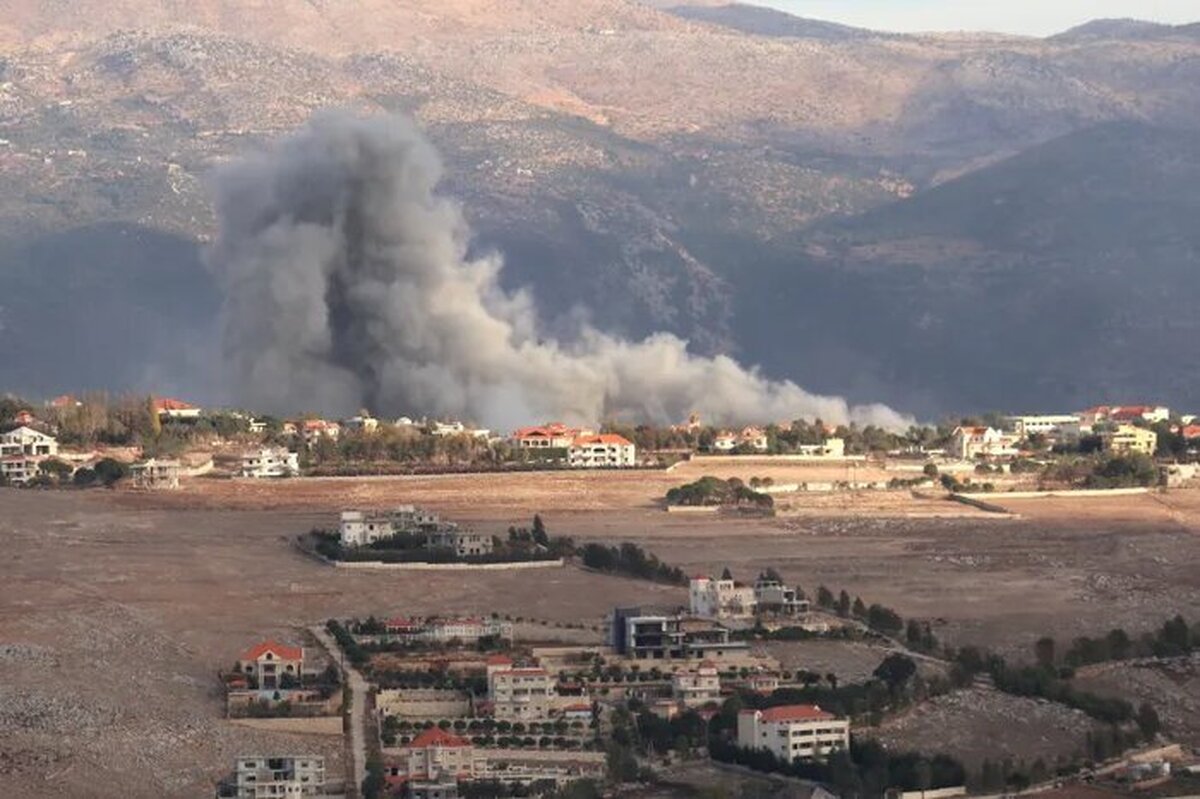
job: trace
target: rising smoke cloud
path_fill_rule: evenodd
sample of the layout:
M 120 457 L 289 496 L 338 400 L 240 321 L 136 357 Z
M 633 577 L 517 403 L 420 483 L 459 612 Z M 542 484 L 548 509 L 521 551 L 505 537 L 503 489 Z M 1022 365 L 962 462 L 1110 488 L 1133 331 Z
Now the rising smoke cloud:
M 548 417 L 587 423 L 613 418 L 669 422 L 694 410 L 716 424 L 808 418 L 901 426 L 909 421 L 882 405 L 850 407 L 842 398 L 812 395 L 790 381 L 772 381 L 728 358 L 690 355 L 683 340 L 664 332 L 633 343 L 587 327 L 571 342 L 540 337 L 535 309 L 527 292 L 506 292 L 499 286 L 500 257 L 468 257 L 470 233 L 458 203 L 435 192 L 443 171 L 437 153 L 411 121 L 392 117 L 363 118 L 329 113 L 318 116 L 299 132 L 219 170 L 214 181 L 219 233 L 208 259 L 224 294 L 222 323 L 226 364 L 233 393 L 247 405 L 283 414 L 301 409 L 344 415 L 365 407 L 382 414 L 422 414 L 461 417 L 501 427 Z

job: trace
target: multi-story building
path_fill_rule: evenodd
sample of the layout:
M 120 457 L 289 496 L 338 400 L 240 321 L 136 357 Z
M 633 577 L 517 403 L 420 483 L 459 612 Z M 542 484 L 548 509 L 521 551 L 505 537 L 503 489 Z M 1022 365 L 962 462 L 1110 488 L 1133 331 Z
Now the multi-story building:
M 1156 452 L 1158 436 L 1154 431 L 1130 425 L 1121 425 L 1115 430 L 1104 434 L 1103 439 L 1105 450 L 1117 454 L 1138 453 L 1151 456 Z
M 27 426 L 21 426 L 0 435 L 0 456 L 16 456 L 21 455 L 37 457 L 53 457 L 58 455 L 58 443 L 54 437 Z
M 525 786 L 540 782 L 552 782 L 560 786 L 582 779 L 595 779 L 603 776 L 605 768 L 605 754 L 596 752 L 557 752 L 553 751 L 525 752 L 518 750 L 478 750 L 467 740 L 435 727 L 420 734 L 409 744 L 401 748 L 385 750 L 385 779 L 390 789 L 406 791 L 406 795 L 447 798 L 453 784 L 480 781 L 495 782 L 510 786 Z
M 624 657 L 641 660 L 676 660 L 716 658 L 745 653 L 749 649 L 746 642 L 730 640 L 729 630 L 707 621 L 688 619 L 676 613 L 668 613 L 636 607 L 614 609 L 610 625 L 610 641 L 615 651 Z
M 571 428 L 560 422 L 552 422 L 545 425 L 521 428 L 513 432 L 511 440 L 520 449 L 538 450 L 553 449 L 567 449 L 577 438 L 592 434 L 592 431 L 578 428 Z
M 629 467 L 636 465 L 636 448 L 634 444 L 623 437 L 615 434 L 581 435 L 572 441 L 568 448 L 568 464 L 573 468 L 606 468 Z
M 180 485 L 180 475 L 182 467 L 178 461 L 150 459 L 142 462 L 135 463 L 130 466 L 131 484 L 135 487 L 154 490 L 167 490 L 178 489 Z
M 1047 414 L 1043 415 L 1010 416 L 1007 420 L 1013 431 L 1019 439 L 1026 440 L 1035 435 L 1043 436 L 1049 439 L 1064 441 L 1078 440 L 1081 434 L 1081 425 L 1080 420 L 1075 414 Z
M 453 528 L 438 530 L 428 534 L 428 547 L 432 549 L 452 550 L 458 558 L 487 555 L 492 553 L 494 549 L 494 541 L 491 535 Z
M 294 680 L 297 686 L 301 682 L 304 659 L 304 651 L 302 647 L 293 647 L 273 641 L 265 641 L 248 650 L 241 655 L 237 664 L 238 672 L 254 680 L 257 688 L 266 690 L 282 688 L 286 678 L 289 683 Z
M 271 448 L 267 447 L 242 454 L 239 476 L 251 478 L 275 478 L 292 477 L 299 474 L 299 462 L 297 453 L 291 452 L 282 448 Z
M 487 666 L 488 694 L 496 720 L 523 721 L 548 719 L 561 704 L 555 689 L 556 680 L 548 671 L 539 667 L 516 667 L 509 658 L 500 656 L 489 659 Z
M 697 707 L 721 700 L 721 687 L 717 667 L 710 661 L 703 661 L 693 670 L 672 674 L 672 697 L 688 707 Z
M 1142 421 L 1151 424 L 1169 421 L 1170 417 L 1170 409 L 1165 406 L 1134 405 L 1136 406 L 1121 406 L 1115 407 L 1110 411 L 1109 419 L 1118 424 Z
M 978 458 L 1011 456 L 1016 455 L 1018 451 L 1015 446 L 1017 440 L 1015 436 L 991 427 L 979 426 L 960 426 L 954 430 L 948 450 L 951 455 L 963 460 L 973 460 Z
M 803 597 L 798 589 L 785 585 L 780 581 L 764 574 L 759 576 L 756 581 L 753 589 L 758 613 L 773 613 L 781 615 L 800 615 L 808 612 L 811 604 Z
M 788 705 L 761 710 L 743 709 L 738 716 L 738 745 L 744 748 L 769 751 L 785 762 L 824 759 L 834 752 L 848 749 L 850 729 L 849 720 L 841 719 L 815 705 Z
M 44 458 L 24 455 L 0 456 L 0 477 L 6 483 L 13 485 L 22 485 L 35 479 L 40 474 L 40 465 Z
M 708 576 L 698 576 L 691 579 L 689 586 L 690 609 L 692 614 L 704 618 L 746 618 L 756 614 L 757 604 L 754 587 L 738 585 L 733 579 L 713 579 Z
M 296 799 L 326 795 L 325 761 L 323 757 L 311 755 L 292 755 L 288 756 L 244 756 L 237 759 L 232 795 L 238 799 Z
M 382 511 L 345 511 L 340 515 L 339 536 L 344 546 L 361 546 L 406 533 L 431 533 L 441 530 L 453 530 L 454 525 L 442 521 L 437 514 L 411 505 L 405 505 Z

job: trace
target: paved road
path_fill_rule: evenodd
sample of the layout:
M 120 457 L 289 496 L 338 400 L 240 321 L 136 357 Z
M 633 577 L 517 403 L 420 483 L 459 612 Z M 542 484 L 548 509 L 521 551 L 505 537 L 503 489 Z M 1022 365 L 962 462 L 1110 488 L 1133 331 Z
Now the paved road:
M 349 729 L 351 741 L 352 763 L 347 775 L 347 796 L 355 797 L 359 796 L 361 784 L 366 775 L 366 700 L 368 692 L 368 684 L 360 672 L 347 662 L 336 642 L 323 626 L 314 626 L 309 629 L 338 665 L 345 683 L 350 689 Z

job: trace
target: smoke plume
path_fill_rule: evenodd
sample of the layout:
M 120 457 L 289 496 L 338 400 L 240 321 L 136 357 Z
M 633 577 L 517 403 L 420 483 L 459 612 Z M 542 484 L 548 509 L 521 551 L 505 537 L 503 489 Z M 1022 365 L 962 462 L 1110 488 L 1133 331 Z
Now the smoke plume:
M 832 422 L 860 421 L 896 427 L 908 421 L 882 405 L 850 407 L 841 398 L 812 395 L 791 382 L 772 381 L 726 357 L 705 358 L 688 353 L 685 341 L 665 333 L 632 343 L 586 327 L 571 342 L 540 337 L 534 307 L 527 292 L 506 293 L 497 281 L 503 264 L 498 257 L 470 258 L 467 251 L 470 234 L 458 204 L 435 193 L 443 170 L 436 152 L 410 121 L 394 118 L 362 118 L 324 113 L 291 137 L 219 170 L 214 181 L 220 233 L 208 257 L 224 293 L 223 324 L 225 356 L 234 395 L 252 407 L 283 413 L 304 409 L 344 415 L 365 407 L 381 415 L 424 414 L 459 417 L 499 426 L 552 418 L 585 423 L 614 418 L 669 422 L 698 410 L 707 421 L 724 424 L 817 417 Z

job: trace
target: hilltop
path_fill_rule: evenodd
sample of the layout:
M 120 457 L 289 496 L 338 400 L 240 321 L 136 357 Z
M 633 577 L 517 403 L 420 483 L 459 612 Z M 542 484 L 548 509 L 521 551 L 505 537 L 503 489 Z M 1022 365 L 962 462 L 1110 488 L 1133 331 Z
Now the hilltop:
M 1200 127 L 1200 40 L 1180 28 L 1101 22 L 1052 39 L 873 34 L 745 6 L 657 7 L 628 0 L 286 1 L 265 7 L 248 0 L 31 2 L 10 3 L 0 35 L 0 327 L 16 341 L 0 370 L 0 385 L 50 394 L 109 373 L 113 384 L 161 382 L 184 389 L 212 390 L 212 377 L 163 355 L 177 335 L 205 363 L 216 355 L 211 326 L 217 298 L 199 252 L 214 231 L 204 182 L 213 165 L 294 128 L 322 107 L 413 114 L 441 149 L 448 170 L 443 190 L 463 200 L 480 248 L 506 253 L 505 285 L 530 287 L 548 330 L 566 329 L 581 310 L 601 328 L 632 337 L 663 329 L 685 336 L 698 353 L 726 352 L 815 388 L 931 414 L 984 401 L 972 386 L 990 385 L 989 405 L 1056 402 L 1060 395 L 1036 381 L 1029 354 L 1002 350 L 953 370 L 914 352 L 922 341 L 877 288 L 927 301 L 962 290 L 982 306 L 980 347 L 1002 341 L 1004 315 L 989 276 L 1005 274 L 1013 285 L 1037 284 L 1047 264 L 1107 262 L 1118 286 L 1137 279 L 1127 297 L 1105 292 L 1090 319 L 1153 317 L 1157 296 L 1179 296 L 1166 279 L 1197 267 L 1195 250 L 1162 246 L 1149 256 L 1083 247 L 1062 232 L 1077 226 L 1154 248 L 1144 231 L 1179 228 L 1181 208 L 1154 199 L 1189 195 L 1173 176 L 1190 175 L 1196 154 L 1187 147 L 1112 148 L 1077 170 L 1068 151 L 1123 123 L 1188 135 Z M 1035 212 L 1009 218 L 1002 248 L 974 232 L 996 218 L 989 181 L 1040 151 L 1036 169 L 1017 171 L 1048 192 L 1088 197 L 1094 185 L 1112 189 L 1112 204 L 1030 203 Z M 1200 402 L 1197 390 L 1176 381 L 1147 385 L 1145 369 L 1073 374 L 1078 392 L 1156 393 L 1177 404 Z M 67 311 L 89 296 L 115 320 L 141 319 L 166 330 L 149 340 L 116 323 L 104 352 L 81 357 L 71 344 L 89 336 L 94 319 Z M 1024 320 L 1029 335 L 1066 342 L 1063 362 L 1096 354 L 1061 318 L 1049 313 Z M 1118 324 L 1101 332 L 1133 350 L 1162 345 L 1151 324 Z M 903 248 L 874 226 L 909 217 L 919 208 L 931 230 L 903 235 Z M 879 270 L 900 251 L 909 268 Z M 848 230 L 868 243 L 842 248 Z M 1130 181 L 1131 157 L 1144 180 Z

